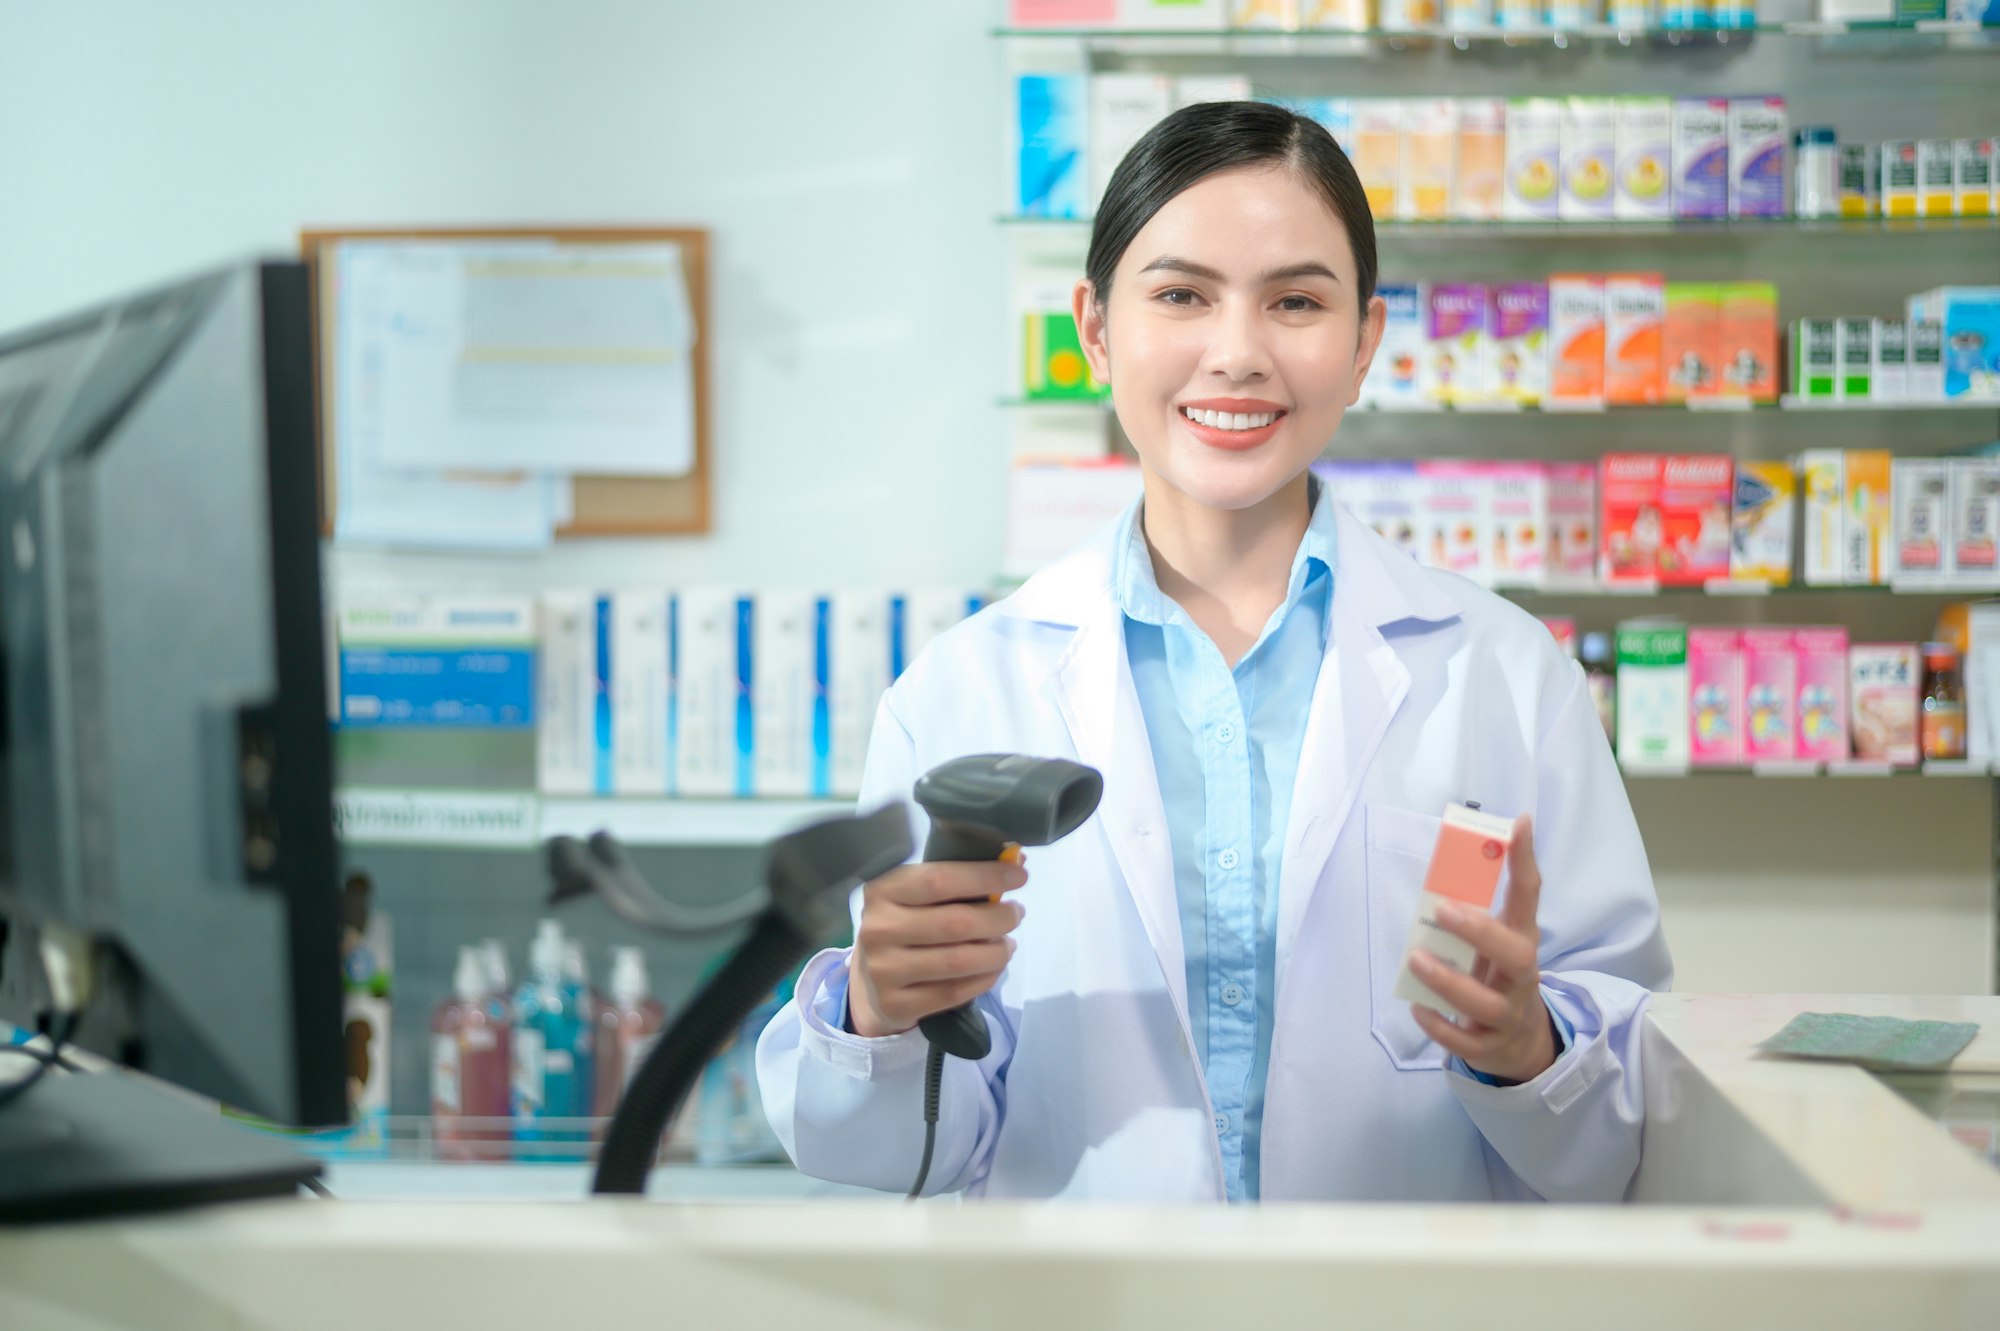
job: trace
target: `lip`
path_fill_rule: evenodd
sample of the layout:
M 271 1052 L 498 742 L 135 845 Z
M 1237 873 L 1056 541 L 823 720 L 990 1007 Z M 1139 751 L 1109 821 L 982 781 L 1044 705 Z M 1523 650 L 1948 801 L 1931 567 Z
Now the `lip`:
M 1212 398 L 1175 404 L 1175 414 L 1182 427 L 1201 443 L 1222 451 L 1241 452 L 1252 450 L 1270 441 L 1284 423 L 1289 411 L 1280 404 L 1258 399 Z M 1222 430 L 1189 419 L 1181 408 L 1239 414 L 1278 412 L 1278 418 L 1265 427 L 1248 431 Z

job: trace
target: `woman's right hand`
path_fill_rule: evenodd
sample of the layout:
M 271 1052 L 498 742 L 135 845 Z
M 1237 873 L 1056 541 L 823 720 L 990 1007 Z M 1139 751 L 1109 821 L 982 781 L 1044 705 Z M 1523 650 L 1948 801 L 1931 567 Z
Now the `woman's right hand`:
M 848 1020 L 852 1032 L 870 1038 L 897 1034 L 913 1029 L 925 1016 L 952 1009 L 990 990 L 1015 951 L 1016 941 L 1008 936 L 1020 924 L 1025 909 L 1017 902 L 993 899 L 1026 883 L 1026 869 L 1010 862 L 938 862 L 902 866 L 864 885 L 862 913 L 849 963 Z

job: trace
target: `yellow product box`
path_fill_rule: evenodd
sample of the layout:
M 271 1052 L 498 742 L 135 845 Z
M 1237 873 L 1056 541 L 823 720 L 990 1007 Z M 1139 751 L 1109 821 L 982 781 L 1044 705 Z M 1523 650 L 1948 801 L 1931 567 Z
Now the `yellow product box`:
M 1397 215 L 1405 220 L 1442 221 L 1450 216 L 1454 171 L 1457 107 L 1451 98 L 1405 99 L 1402 111 L 1402 146 Z
M 1792 547 L 1798 495 L 1798 476 L 1791 462 L 1752 460 L 1736 463 L 1732 515 L 1730 578 L 1737 580 L 1761 581 L 1775 588 L 1789 586 L 1792 574 Z
M 1379 221 L 1397 216 L 1402 157 L 1403 103 L 1398 99 L 1364 98 L 1353 101 L 1353 162 L 1367 198 L 1371 214 Z
M 1845 479 L 1842 524 L 1842 581 L 1848 586 L 1870 586 L 1887 584 L 1893 557 L 1892 453 L 1886 450 L 1848 450 L 1844 461 Z

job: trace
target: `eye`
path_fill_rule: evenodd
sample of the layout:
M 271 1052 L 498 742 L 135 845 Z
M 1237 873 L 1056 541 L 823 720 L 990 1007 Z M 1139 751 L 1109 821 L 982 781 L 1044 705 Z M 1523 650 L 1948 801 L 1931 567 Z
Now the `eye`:
M 1281 298 L 1279 305 L 1285 313 L 1305 313 L 1324 308 L 1319 302 L 1308 296 L 1293 294 Z
M 1155 298 L 1167 304 L 1182 307 L 1191 307 L 1199 297 L 1192 290 L 1185 288 L 1173 288 L 1160 292 Z

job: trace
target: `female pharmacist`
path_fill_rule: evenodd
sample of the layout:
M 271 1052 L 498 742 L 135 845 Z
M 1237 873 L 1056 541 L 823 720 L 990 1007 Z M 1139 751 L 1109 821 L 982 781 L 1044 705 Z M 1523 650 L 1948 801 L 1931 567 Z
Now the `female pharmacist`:
M 798 1167 L 822 1178 L 901 1192 L 919 1170 L 925 1016 L 974 998 L 994 1036 L 984 1060 L 947 1059 L 929 1192 L 1122 1200 L 1618 1200 L 1640 1155 L 1640 1013 L 1671 972 L 1642 843 L 1582 675 L 1533 617 L 1454 576 L 1418 566 L 1344 512 L 1308 473 L 1355 400 L 1383 330 L 1372 219 L 1353 165 L 1316 123 L 1269 105 L 1238 102 L 1189 106 L 1160 123 L 1124 158 L 1100 206 L 1074 311 L 1089 359 L 1142 463 L 1144 498 L 1101 538 L 933 643 L 885 696 L 871 744 L 862 807 L 909 796 L 915 777 L 949 757 L 994 750 L 1076 758 L 1105 774 L 1099 814 L 1024 870 L 1007 864 L 915 864 L 861 890 L 856 947 L 820 953 L 759 1043 L 765 1109 Z M 1469 975 L 1414 963 L 1459 1022 L 1392 996 L 1443 808 L 1456 801 L 1519 820 L 1498 911 L 1442 921 L 1481 956 Z

